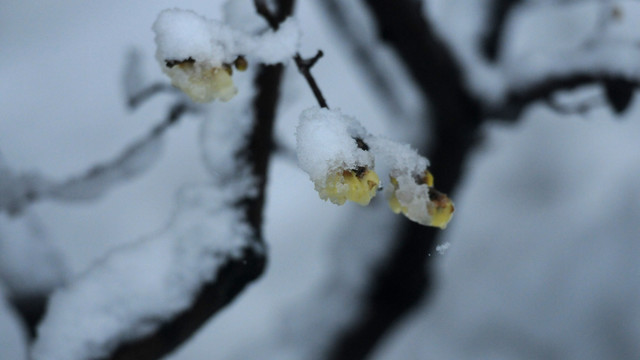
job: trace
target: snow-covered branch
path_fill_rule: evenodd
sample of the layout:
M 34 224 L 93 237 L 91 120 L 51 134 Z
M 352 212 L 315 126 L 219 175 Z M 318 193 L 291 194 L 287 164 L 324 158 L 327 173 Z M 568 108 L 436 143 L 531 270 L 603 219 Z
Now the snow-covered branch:
M 265 184 L 271 146 L 271 130 L 277 102 L 282 65 L 260 67 L 255 78 L 256 91 L 248 84 L 240 83 L 244 90 L 221 111 L 212 107 L 209 119 L 204 119 L 200 137 L 203 159 L 211 177 L 209 184 L 186 188 L 180 193 L 174 217 L 165 229 L 113 252 L 66 288 L 59 291 L 53 296 L 47 315 L 40 328 L 40 335 L 33 349 L 34 358 L 43 360 L 112 358 L 117 359 L 157 359 L 169 353 L 187 339 L 214 314 L 234 299 L 244 287 L 262 273 L 266 257 L 261 228 Z M 192 20 L 198 15 L 178 11 L 178 16 L 187 16 Z M 171 32 L 171 21 L 162 25 L 163 31 Z M 179 29 L 185 24 L 178 21 Z M 161 51 L 171 51 L 170 46 Z
M 446 41 L 464 79 L 464 85 L 471 95 L 481 103 L 484 117 L 499 118 L 512 121 L 516 120 L 524 108 L 535 101 L 547 98 L 557 91 L 571 89 L 579 85 L 602 84 L 609 91 L 612 82 L 626 84 L 628 89 L 621 95 L 629 100 L 622 102 L 612 100 L 615 96 L 606 96 L 615 112 L 622 112 L 629 103 L 633 90 L 640 81 L 640 50 L 637 41 L 629 38 L 628 29 L 633 21 L 625 18 L 626 13 L 634 14 L 634 2 L 606 3 L 602 5 L 596 2 L 569 2 L 558 4 L 543 2 L 524 3 L 520 1 L 493 1 L 474 3 L 473 11 L 494 21 L 465 23 L 463 30 L 459 29 L 462 19 L 469 20 L 471 8 L 452 3 L 447 11 L 440 9 L 438 14 L 426 14 L 436 25 L 438 32 Z M 584 23 L 591 24 L 594 29 L 579 31 L 573 36 L 574 40 L 560 47 L 514 51 L 515 44 L 509 41 L 513 36 L 513 22 L 530 15 L 534 17 L 566 21 L 572 13 L 585 17 Z M 536 26 L 545 26 L 539 21 L 530 23 L 527 31 L 535 31 Z

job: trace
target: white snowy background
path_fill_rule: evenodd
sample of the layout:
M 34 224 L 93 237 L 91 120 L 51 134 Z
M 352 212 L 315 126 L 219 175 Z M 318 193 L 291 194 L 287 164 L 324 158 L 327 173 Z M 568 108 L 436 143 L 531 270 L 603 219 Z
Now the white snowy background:
M 467 175 L 454 197 L 457 211 L 443 238 L 451 246 L 437 261 L 437 287 L 431 300 L 416 310 L 383 342 L 374 359 L 604 359 L 637 359 L 640 355 L 640 108 L 636 101 L 623 117 L 616 117 L 604 106 L 580 116 L 559 116 L 542 104 L 531 106 L 517 125 L 492 124 L 485 129 L 486 140 L 470 160 Z M 0 6 L 0 158 L 14 171 L 35 171 L 61 181 L 117 154 L 123 147 L 138 138 L 164 117 L 172 95 L 159 95 L 132 113 L 125 106 L 122 73 L 128 49 L 139 48 L 148 81 L 168 81 L 157 66 L 151 25 L 161 10 L 179 5 L 214 19 L 222 16 L 221 2 L 211 1 L 131 1 L 126 4 L 100 0 L 88 2 L 2 2 Z M 270 249 L 268 271 L 169 359 L 245 358 L 248 353 L 258 358 L 264 347 L 279 346 L 276 340 L 301 304 L 310 301 L 328 276 L 340 276 L 335 264 L 344 269 L 345 282 L 358 282 L 358 267 L 349 268 L 338 249 L 358 245 L 364 254 L 385 250 L 380 244 L 400 218 L 390 212 L 349 204 L 340 208 L 320 200 L 306 174 L 297 167 L 293 155 L 275 156 L 270 172 L 264 233 Z M 160 160 L 147 172 L 92 202 L 64 203 L 44 200 L 28 208 L 28 221 L 0 215 L 0 249 L 30 237 L 24 226 L 35 223 L 52 248 L 59 250 L 72 279 L 109 251 L 159 230 L 169 221 L 177 191 L 186 184 L 198 184 L 207 179 L 197 146 L 199 116 L 188 116 L 167 132 Z M 399 63 L 382 48 L 379 57 L 399 84 L 392 91 L 404 101 L 402 118 L 382 102 L 315 1 L 299 0 L 295 9 L 303 31 L 302 51 L 306 56 L 321 48 L 326 56 L 312 69 L 330 105 L 357 117 L 371 133 L 416 143 L 428 130 L 414 122 L 422 108 Z M 512 28 L 506 51 L 511 58 L 559 47 L 569 47 L 587 37 L 598 19 L 596 6 L 572 4 L 559 10 L 525 14 Z M 299 112 L 315 103 L 295 68 L 286 73 L 282 107 L 276 125 L 276 140 L 292 149 Z M 0 284 L 0 359 L 25 359 L 24 339 L 19 324 L 3 298 L 12 284 Z M 470 19 L 465 1 L 441 1 L 433 9 L 448 37 L 463 40 L 472 25 L 455 27 Z M 615 36 L 640 39 L 640 30 L 633 26 L 640 17 L 630 4 Z M 380 239 L 351 240 L 373 224 Z M 350 316 L 339 303 L 324 311 L 338 318 Z M 36 274 L 43 274 L 41 263 L 30 263 L 27 256 L 21 263 Z

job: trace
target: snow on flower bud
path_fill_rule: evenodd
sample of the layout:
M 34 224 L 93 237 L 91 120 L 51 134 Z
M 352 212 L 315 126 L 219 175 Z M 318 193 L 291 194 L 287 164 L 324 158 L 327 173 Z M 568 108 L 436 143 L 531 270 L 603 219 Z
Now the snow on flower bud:
M 454 211 L 454 206 L 452 201 L 444 194 L 433 188 L 434 180 L 433 176 L 429 171 L 425 171 L 421 176 L 413 177 L 403 174 L 397 175 L 398 178 L 390 176 L 390 181 L 392 185 L 392 190 L 388 197 L 388 202 L 390 207 L 394 213 L 402 213 L 411 220 L 424 225 L 438 227 L 444 230 L 451 219 Z
M 368 135 L 365 130 L 356 119 L 342 114 L 339 110 L 312 108 L 303 112 L 296 132 L 297 142 L 297 153 L 300 166 L 304 171 L 308 173 L 322 199 L 341 205 L 347 200 L 366 206 L 375 195 L 380 183 L 378 176 L 373 170 L 374 164 L 373 155 L 369 152 L 365 142 Z
M 429 161 L 410 146 L 368 134 L 356 119 L 342 114 L 339 110 L 313 108 L 302 112 L 296 133 L 297 139 L 297 153 L 300 167 L 308 173 L 322 199 L 341 205 L 348 200 L 367 206 L 381 185 L 377 173 L 373 171 L 374 160 L 379 160 L 382 164 L 382 168 L 389 169 L 390 186 L 386 187 L 388 202 L 393 212 L 402 213 L 411 220 L 423 225 L 445 228 L 451 219 L 454 211 L 453 202 L 444 194 L 434 188 L 434 176 L 428 171 Z
M 192 11 L 177 9 L 168 9 L 161 12 L 153 26 L 157 48 L 156 57 L 162 69 L 171 79 L 173 85 L 181 89 L 196 102 L 209 102 L 216 99 L 228 102 L 237 92 L 231 77 L 232 65 L 241 71 L 247 69 L 248 63 L 244 56 L 250 56 L 259 62 L 267 64 L 273 64 L 285 61 L 296 53 L 298 46 L 299 30 L 295 21 L 289 19 L 282 23 L 278 31 L 269 30 L 257 35 L 248 33 L 234 29 L 224 23 L 204 18 Z

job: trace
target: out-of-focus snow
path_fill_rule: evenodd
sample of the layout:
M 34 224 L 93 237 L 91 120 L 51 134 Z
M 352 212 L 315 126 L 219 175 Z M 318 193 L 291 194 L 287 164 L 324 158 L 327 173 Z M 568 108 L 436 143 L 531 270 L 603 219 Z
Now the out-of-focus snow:
M 442 359 L 635 359 L 640 357 L 640 244 L 637 239 L 640 232 L 640 192 L 637 187 L 640 164 L 637 157 L 640 123 L 636 121 L 640 108 L 636 105 L 632 115 L 622 123 L 607 119 L 604 111 L 588 119 L 555 117 L 540 107 L 531 111 L 519 127 L 490 127 L 487 147 L 475 157 L 462 191 L 457 198 L 460 210 L 445 237 L 451 246 L 438 262 L 438 284 L 432 295 L 400 330 L 389 338 L 375 359 L 421 359 L 425 356 Z
M 115 251 L 98 263 L 85 274 L 54 294 L 49 304 L 46 316 L 38 329 L 38 337 L 33 349 L 33 358 L 37 360 L 78 360 L 104 357 L 123 341 L 134 339 L 152 332 L 161 324 L 189 306 L 203 283 L 215 280 L 217 269 L 231 258 L 240 256 L 242 248 L 248 246 L 247 240 L 253 232 L 244 221 L 242 211 L 234 207 L 235 193 L 217 190 L 208 186 L 186 188 L 180 193 L 175 217 L 165 230 Z
M 27 360 L 27 344 L 25 334 L 25 330 L 20 322 L 19 318 L 15 312 L 8 303 L 6 297 L 2 282 L 0 281 L 0 359 L 23 360 Z
M 25 211 L 21 214 L 13 217 L 0 213 L 0 282 L 3 282 L 10 296 L 17 299 L 41 296 L 45 296 L 56 288 L 64 284 L 68 275 L 68 270 L 60 250 L 49 241 L 47 232 L 37 215 L 29 211 Z
M 488 12 L 494 1 L 488 0 L 434 0 L 430 1 L 424 0 L 423 5 L 424 16 L 430 20 L 434 26 L 435 30 L 445 41 L 463 67 L 462 74 L 469 88 L 478 96 L 489 102 L 500 102 L 508 88 L 500 69 L 495 65 L 488 62 L 484 57 L 481 51 L 481 40 L 491 22 Z
M 156 56 L 162 67 L 166 68 L 165 61 L 169 60 L 180 61 L 192 58 L 198 64 L 203 64 L 212 67 L 218 67 L 225 63 L 232 63 L 238 55 L 248 56 L 262 63 L 272 64 L 287 60 L 295 54 L 299 45 L 300 33 L 297 24 L 294 20 L 289 19 L 282 23 L 277 31 L 267 30 L 262 34 L 256 35 L 237 30 L 222 22 L 208 19 L 189 10 L 176 9 L 162 10 L 153 26 L 157 48 Z
M 282 303 L 279 308 L 278 318 L 269 325 L 269 331 L 259 337 L 254 337 L 248 340 L 255 345 L 248 347 L 239 347 L 227 358 L 241 360 L 255 359 L 310 360 L 327 358 L 325 353 L 340 332 L 361 315 L 362 305 L 367 301 L 368 289 L 367 277 L 374 277 L 377 265 L 386 257 L 395 246 L 393 235 L 393 230 L 402 219 L 389 211 L 383 199 L 376 199 L 366 208 L 359 208 L 340 221 L 341 225 L 328 232 L 337 239 L 330 244 L 332 256 L 327 260 L 329 269 L 323 279 L 310 289 L 306 289 L 296 298 Z

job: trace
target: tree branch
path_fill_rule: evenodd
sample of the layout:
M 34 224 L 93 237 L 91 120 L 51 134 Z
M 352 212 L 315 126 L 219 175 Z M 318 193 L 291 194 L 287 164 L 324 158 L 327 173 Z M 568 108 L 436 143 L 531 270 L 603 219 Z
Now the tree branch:
M 130 144 L 115 158 L 103 163 L 94 166 L 80 175 L 71 177 L 67 180 L 58 183 L 44 178 L 36 174 L 12 174 L 8 169 L 0 175 L 6 177 L 5 181 L 20 183 L 19 190 L 11 194 L 9 198 L 0 200 L 0 211 L 6 211 L 10 214 L 18 214 L 26 207 L 39 200 L 50 199 L 70 201 L 93 199 L 126 180 L 142 173 L 153 163 L 154 158 L 149 158 L 143 161 L 135 161 L 140 157 L 148 156 L 154 143 L 159 140 L 170 127 L 178 122 L 183 115 L 192 110 L 191 106 L 179 101 L 172 106 L 166 118 L 152 129 L 143 137 Z
M 219 270 L 216 281 L 204 285 L 191 307 L 153 333 L 143 338 L 121 346 L 110 358 L 116 360 L 145 360 L 160 359 L 174 350 L 187 340 L 216 313 L 227 305 L 251 282 L 260 276 L 263 271 L 266 260 L 263 253 L 247 248 L 239 259 L 230 261 Z
M 314 57 L 307 59 L 303 59 L 299 53 L 296 53 L 293 58 L 299 71 L 304 77 L 312 91 L 320 107 L 325 108 L 329 108 L 323 95 L 310 71 L 310 70 L 323 55 L 323 51 L 319 50 Z M 269 24 L 273 30 L 277 30 L 279 27 L 279 23 L 283 21 L 291 12 L 293 4 L 292 0 L 281 1 L 279 7 L 280 11 L 276 13 L 272 12 L 267 6 L 265 0 L 254 0 L 257 11 Z M 287 15 L 283 15 L 282 9 L 288 9 Z
M 284 66 L 280 64 L 273 66 L 261 66 L 255 81 L 258 91 L 253 103 L 254 111 L 254 125 L 244 148 L 239 151 L 238 157 L 246 159 L 250 164 L 253 176 L 258 180 L 258 192 L 256 196 L 246 196 L 236 204 L 244 209 L 247 220 L 254 231 L 254 242 L 258 247 L 247 247 L 240 258 L 230 260 L 218 273 L 214 282 L 204 285 L 192 306 L 177 317 L 165 324 L 157 331 L 144 338 L 125 345 L 116 352 L 111 359 L 124 360 L 145 360 L 158 359 L 174 350 L 193 335 L 204 323 L 233 300 L 247 285 L 261 275 L 267 262 L 264 252 L 255 249 L 262 249 L 262 221 L 268 168 L 272 147 L 272 131 L 279 95 L 279 89 Z M 280 11 L 291 11 L 292 1 L 286 0 L 280 3 Z
M 483 121 L 480 104 L 465 88 L 458 63 L 424 18 L 420 2 L 411 0 L 365 0 L 375 18 L 381 38 L 395 50 L 422 92 L 423 98 L 432 106 L 433 132 L 433 142 L 427 152 L 438 187 L 447 193 L 453 192 L 463 173 L 465 161 L 476 143 L 479 127 Z M 403 230 L 398 234 L 397 247 L 369 280 L 370 288 L 363 313 L 359 320 L 348 327 L 329 351 L 329 359 L 363 359 L 368 355 L 382 336 L 409 310 L 418 303 L 431 287 L 431 277 L 425 269 L 430 253 L 434 251 L 440 230 L 422 226 L 406 221 Z
M 574 89 L 583 86 L 593 84 L 601 84 L 610 89 L 609 103 L 616 112 L 623 112 L 627 107 L 631 99 L 633 89 L 640 89 L 640 81 L 626 79 L 621 77 L 608 75 L 600 75 L 592 73 L 577 73 L 562 77 L 555 77 L 521 90 L 511 92 L 508 96 L 504 104 L 497 107 L 489 108 L 485 110 L 486 116 L 491 117 L 505 121 L 516 121 L 527 106 L 536 101 L 547 100 L 557 91 Z M 625 101 L 622 103 L 615 103 L 621 99 Z
M 150 98 L 159 93 L 164 92 L 177 92 L 176 88 L 166 83 L 155 83 L 133 94 L 127 99 L 127 103 L 128 107 L 134 109 Z
M 486 58 L 495 62 L 500 51 L 500 44 L 508 17 L 511 12 L 522 0 L 494 0 L 492 6 L 492 11 L 488 20 L 491 25 L 486 32 L 481 44 Z
M 325 99 L 314 78 L 310 72 L 311 67 L 323 56 L 323 52 L 320 49 L 313 58 L 308 59 L 304 59 L 298 54 L 294 55 L 294 60 L 297 66 L 299 71 L 303 76 L 306 80 L 314 95 L 320 107 L 325 108 L 329 108 L 327 103 Z

